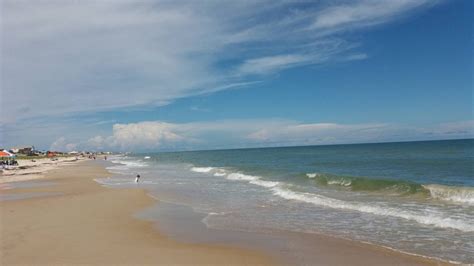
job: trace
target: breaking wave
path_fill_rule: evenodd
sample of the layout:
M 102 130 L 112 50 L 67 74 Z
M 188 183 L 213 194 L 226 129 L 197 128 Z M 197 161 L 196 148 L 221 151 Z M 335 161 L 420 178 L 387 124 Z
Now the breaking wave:
M 369 205 L 365 203 L 353 202 L 349 202 L 312 193 L 298 192 L 285 187 L 285 183 L 281 182 L 262 180 L 260 176 L 248 175 L 241 173 L 229 173 L 226 178 L 229 180 L 240 181 L 246 181 L 249 183 L 270 189 L 274 195 L 278 196 L 285 199 L 299 201 L 330 208 L 357 211 L 370 214 L 400 218 L 417 222 L 421 224 L 429 225 L 437 227 L 455 229 L 466 232 L 470 232 L 474 231 L 474 223 L 460 219 L 455 219 L 443 216 L 443 214 L 431 211 L 426 213 L 410 210 L 373 204 Z
M 224 172 L 218 172 L 214 173 L 214 176 L 221 177 L 219 176 L 224 176 L 228 175 Z
M 305 175 L 309 178 L 314 178 L 320 175 L 319 173 L 308 173 Z
M 438 215 L 431 213 L 422 213 L 384 206 L 368 205 L 362 203 L 348 202 L 315 194 L 299 192 L 294 191 L 280 187 L 276 187 L 272 189 L 274 194 L 283 198 L 291 200 L 295 200 L 322 206 L 339 209 L 353 210 L 366 213 L 378 215 L 395 217 L 415 221 L 419 223 L 444 228 L 451 228 L 466 232 L 470 232 L 474 231 L 474 222 L 465 221 L 460 219 L 455 219 L 448 217 L 444 217 L 440 214 Z
M 341 176 L 328 174 L 314 173 L 309 173 L 305 175 L 320 186 L 338 186 L 347 188 L 353 191 L 388 192 L 392 194 L 398 194 L 403 195 L 421 193 L 433 199 L 469 205 L 474 205 L 474 188 L 449 186 L 434 184 L 423 185 L 417 183 L 400 180 L 377 179 L 358 177 Z
M 423 188 L 429 191 L 431 197 L 435 199 L 454 202 L 459 203 L 470 205 L 474 205 L 474 188 L 462 187 L 446 186 L 440 185 L 436 185 L 423 185 Z
M 437 227 L 455 229 L 466 232 L 474 232 L 474 222 L 452 218 L 434 210 L 421 210 L 417 211 L 404 209 L 377 203 L 370 204 L 361 202 L 351 202 L 312 193 L 295 191 L 289 188 L 287 183 L 283 182 L 264 180 L 259 176 L 246 174 L 239 172 L 226 173 L 223 169 L 210 167 L 192 167 L 191 171 L 208 173 L 212 171 L 214 176 L 225 176 L 226 180 L 239 181 L 244 181 L 248 183 L 269 189 L 273 195 L 289 200 L 293 200 L 335 209 L 341 209 L 361 212 L 371 214 L 399 218 Z M 335 185 L 347 187 L 353 190 L 361 191 L 359 190 L 377 191 L 388 190 L 406 193 L 426 192 L 431 194 L 433 198 L 442 199 L 448 199 L 455 201 L 472 203 L 472 190 L 460 188 L 456 190 L 446 186 L 430 185 L 426 186 L 418 184 L 403 181 L 374 179 L 351 177 L 344 177 L 340 176 L 315 173 L 311 173 L 306 176 L 323 185 Z
M 336 175 L 316 173 L 307 174 L 305 175 L 315 181 L 318 185 L 323 186 L 329 185 L 347 187 L 353 191 L 386 191 L 395 192 L 401 194 L 412 194 L 424 191 L 423 186 L 419 184 L 411 182 L 398 180 L 379 179 L 375 179 L 359 177 L 340 176 Z
M 369 205 L 365 203 L 349 202 L 316 194 L 294 191 L 284 187 L 285 183 L 280 182 L 263 180 L 258 176 L 248 175 L 240 173 L 232 173 L 227 176 L 228 180 L 243 181 L 248 181 L 248 183 L 263 187 L 270 188 L 274 195 L 290 200 L 295 200 L 329 208 L 351 210 L 366 213 L 384 216 L 388 216 L 410 220 L 423 224 L 444 228 L 449 228 L 469 232 L 474 231 L 474 223 L 467 221 L 445 217 L 441 213 L 431 212 L 423 213 L 385 206 L 379 206 L 374 204 Z
M 207 173 L 213 170 L 215 168 L 211 167 L 193 167 L 192 166 L 191 171 L 201 173 Z
M 270 188 L 274 187 L 280 184 L 280 182 L 274 181 L 270 181 L 262 180 L 259 176 L 245 175 L 247 174 L 237 173 L 232 173 L 227 176 L 228 181 L 229 180 L 240 180 L 249 181 L 249 183 L 260 186 Z
M 110 161 L 115 164 L 106 168 L 111 172 L 121 174 L 128 173 L 128 171 L 145 167 L 149 166 L 145 162 L 137 160 L 130 160 L 122 159 L 122 157 L 114 158 L 114 159 Z
M 110 162 L 115 163 L 122 165 L 122 167 L 135 168 L 145 167 L 148 165 L 144 162 L 139 161 L 123 160 L 113 160 Z

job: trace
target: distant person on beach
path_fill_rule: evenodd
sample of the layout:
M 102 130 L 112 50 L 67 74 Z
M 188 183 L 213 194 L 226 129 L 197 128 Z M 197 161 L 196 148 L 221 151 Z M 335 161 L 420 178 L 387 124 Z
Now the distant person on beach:
M 139 182 L 140 176 L 141 175 L 137 174 L 135 181 L 137 184 Z

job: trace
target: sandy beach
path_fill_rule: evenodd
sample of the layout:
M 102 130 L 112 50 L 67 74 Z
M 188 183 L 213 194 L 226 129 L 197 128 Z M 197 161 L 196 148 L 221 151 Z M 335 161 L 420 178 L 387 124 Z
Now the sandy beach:
M 141 264 L 180 265 L 269 265 L 284 264 L 278 255 L 278 251 L 270 252 L 244 247 L 226 245 L 192 244 L 182 243 L 168 237 L 155 228 L 152 222 L 134 218 L 133 214 L 156 203 L 156 200 L 149 197 L 143 189 L 117 189 L 105 188 L 92 179 L 110 175 L 98 162 L 86 161 L 63 166 L 47 171 L 40 180 L 47 183 L 43 186 L 36 185 L 15 187 L 15 183 L 8 189 L 0 190 L 1 196 L 17 196 L 16 200 L 0 200 L 1 218 L 1 243 L 0 265 L 77 264 L 101 265 L 110 264 L 136 265 Z M 310 265 L 434 265 L 438 262 L 407 255 L 377 247 L 329 237 L 316 236 L 309 238 L 310 248 L 318 259 L 311 262 Z
M 134 212 L 155 202 L 141 190 L 117 190 L 104 188 L 94 182 L 92 178 L 108 175 L 104 168 L 89 162 L 70 166 L 49 172 L 46 178 L 54 182 L 54 186 L 37 188 L 21 189 L 16 193 L 45 192 L 58 192 L 63 194 L 16 201 L 2 202 L 2 241 L 1 245 L 3 265 L 24 264 L 126 264 L 227 264 L 267 265 L 272 263 L 270 259 L 253 251 L 242 250 L 234 248 L 214 247 L 202 245 L 187 245 L 174 242 L 161 235 L 152 228 L 150 223 L 132 218 Z
M 85 160 L 87 159 L 83 157 L 56 157 L 54 161 L 50 158 L 43 158 L 31 160 L 23 159 L 18 160 L 18 165 L 12 166 L 4 166 L 7 168 L 0 170 L 0 184 L 4 183 L 31 180 L 44 178 L 45 173 L 51 170 L 56 169 L 61 166 L 71 164 Z
M 1 0 L 0 105 L 0 266 L 9 265 L 274 265 L 299 266 L 474 265 L 474 191 L 473 0 L 320 0 L 306 1 L 266 0 L 248 1 L 188 0 L 175 1 L 159 0 Z

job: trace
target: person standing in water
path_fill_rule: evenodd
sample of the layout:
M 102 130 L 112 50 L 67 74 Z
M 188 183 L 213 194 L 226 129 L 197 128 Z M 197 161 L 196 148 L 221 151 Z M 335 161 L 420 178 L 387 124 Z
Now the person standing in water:
M 137 184 L 139 182 L 140 176 L 141 175 L 137 174 L 135 181 Z

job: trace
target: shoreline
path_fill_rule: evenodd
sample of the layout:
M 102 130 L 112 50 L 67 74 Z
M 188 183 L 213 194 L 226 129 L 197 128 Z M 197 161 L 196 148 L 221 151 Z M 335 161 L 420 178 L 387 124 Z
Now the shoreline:
M 285 265 L 340 265 L 341 263 L 353 265 L 370 265 L 383 263 L 385 265 L 456 265 L 461 263 L 448 261 L 433 257 L 425 256 L 413 253 L 404 252 L 393 248 L 366 242 L 314 232 L 309 233 L 282 231 L 276 231 L 272 233 L 248 232 L 208 228 L 203 221 L 210 215 L 197 212 L 187 205 L 164 201 L 149 195 L 160 202 L 156 206 L 140 211 L 135 217 L 154 222 L 156 229 L 175 240 L 185 243 L 200 243 L 226 245 L 256 249 L 272 255 Z M 322 251 L 307 250 L 294 255 L 295 250 L 287 250 L 286 246 L 273 243 L 269 244 L 270 241 L 279 242 L 298 242 L 303 243 L 309 247 L 332 251 L 329 255 Z M 186 217 L 193 221 L 194 225 L 190 227 L 204 233 L 197 234 L 186 228 L 190 224 L 189 220 L 184 226 L 176 223 L 175 216 Z M 164 217 L 146 218 L 146 213 L 150 208 L 166 210 L 157 211 Z M 361 252 L 373 255 L 377 253 L 377 258 L 365 258 L 361 260 L 362 256 L 354 254 Z M 346 254 L 347 258 L 333 258 L 337 255 L 336 249 Z M 309 257 L 307 253 L 314 253 Z M 381 262 L 382 258 L 387 260 Z M 165 209 L 174 209 L 170 211 Z
M 92 162 L 84 162 L 78 164 L 62 167 L 48 172 L 43 180 L 55 183 L 51 186 L 22 188 L 1 191 L 7 194 L 49 192 L 59 192 L 63 194 L 0 202 L 2 214 L 1 247 L 2 265 L 23 264 L 75 264 L 80 263 L 102 265 L 107 263 L 120 264 L 201 264 L 274 265 L 272 259 L 256 251 L 223 246 L 186 244 L 176 242 L 154 229 L 151 222 L 137 219 L 132 216 L 135 212 L 156 203 L 145 191 L 136 189 L 113 189 L 105 188 L 92 179 L 110 175 L 103 166 Z
M 455 265 L 461 263 L 446 261 L 438 258 L 425 256 L 413 253 L 404 252 L 393 248 L 366 242 L 314 232 L 309 233 L 282 231 L 276 231 L 272 233 L 248 232 L 208 228 L 204 221 L 209 214 L 196 212 L 190 207 L 186 205 L 164 201 L 149 195 L 159 201 L 157 205 L 138 212 L 137 218 L 155 222 L 156 229 L 175 240 L 186 243 L 200 243 L 221 244 L 256 249 L 272 255 L 285 265 L 332 265 L 341 263 L 353 265 L 381 264 L 380 258 L 386 259 L 382 264 L 387 265 Z M 333 253 L 327 254 L 323 251 L 316 252 L 312 250 L 303 251 L 302 254 L 293 254 L 296 250 L 287 250 L 286 246 L 273 243 L 269 244 L 270 241 L 279 242 L 298 242 L 303 243 L 307 246 L 318 249 L 327 249 Z M 175 218 L 184 216 L 193 221 L 194 225 L 190 226 L 189 220 L 185 225 L 177 224 Z M 146 213 L 154 208 L 160 215 L 153 218 L 147 217 Z M 377 253 L 377 258 L 366 258 L 361 260 L 362 256 L 356 254 L 361 252 L 373 255 Z M 336 250 L 346 253 L 347 258 L 342 259 L 333 257 L 337 254 Z M 204 232 L 196 235 L 195 231 Z M 308 257 L 308 252 L 313 254 Z M 297 256 L 303 254 L 303 258 Z
M 92 161 L 79 163 L 53 170 L 40 181 L 53 182 L 50 186 L 19 188 L 3 191 L 9 193 L 27 193 L 58 192 L 63 190 L 61 195 L 54 195 L 18 200 L 0 202 L 3 212 L 21 208 L 32 211 L 32 206 L 53 203 L 58 204 L 60 198 L 65 199 L 74 202 L 74 197 L 84 198 L 95 206 L 98 200 L 106 200 L 102 197 L 94 197 L 96 193 L 112 197 L 118 201 L 126 203 L 127 207 L 122 205 L 114 211 L 115 217 L 128 220 L 129 225 L 134 223 L 134 228 L 128 228 L 130 234 L 143 236 L 133 241 L 143 249 L 135 250 L 138 254 L 150 248 L 156 251 L 156 246 L 164 245 L 168 247 L 173 246 L 174 253 L 191 252 L 194 257 L 201 257 L 202 263 L 197 258 L 187 262 L 194 264 L 210 264 L 209 259 L 215 260 L 221 259 L 223 264 L 253 264 L 264 265 L 285 264 L 291 264 L 291 258 L 285 261 L 284 246 L 267 242 L 277 242 L 286 240 L 299 241 L 307 245 L 307 251 L 316 255 L 308 260 L 296 261 L 300 264 L 345 264 L 349 263 L 353 265 L 379 264 L 392 265 L 440 265 L 449 263 L 413 254 L 408 254 L 382 246 L 329 236 L 316 234 L 293 233 L 287 232 L 273 236 L 257 235 L 250 233 L 225 231 L 214 229 L 203 229 L 204 223 L 199 219 L 195 220 L 192 225 L 185 224 L 184 228 L 189 227 L 183 239 L 177 239 L 170 234 L 170 230 L 165 228 L 167 223 L 175 227 L 179 220 L 175 217 L 148 219 L 136 218 L 136 214 L 150 208 L 161 208 L 167 204 L 151 197 L 146 190 L 133 188 L 125 189 L 108 188 L 94 181 L 95 178 L 105 177 L 110 175 L 103 165 Z M 11 232 L 10 228 L 2 231 L 2 235 L 6 235 L 6 243 L 2 243 L 2 252 L 7 262 L 25 263 L 20 258 L 31 257 L 36 257 L 35 264 L 42 254 L 27 255 L 30 251 L 15 245 L 16 239 L 11 236 L 21 234 L 21 227 Z M 147 263 L 168 263 L 177 264 L 182 258 L 173 254 L 164 261 L 166 254 L 152 255 L 148 254 Z M 85 169 L 90 168 L 95 168 L 95 172 L 89 173 L 82 173 L 80 180 L 64 177 L 65 173 L 71 172 L 71 168 Z M 69 263 L 81 261 L 88 263 L 111 262 L 97 253 L 92 261 L 81 260 L 76 254 L 70 252 Z M 136 247 L 127 245 L 122 252 L 109 250 L 110 259 L 115 259 L 114 254 L 128 253 Z M 18 228 L 18 223 L 24 223 L 25 218 L 9 216 L 5 224 L 14 223 Z M 204 236 L 211 240 L 215 237 L 221 240 L 206 242 L 196 236 L 195 232 L 205 232 Z M 171 212 L 183 215 L 186 211 L 176 211 L 176 206 L 170 206 Z M 74 223 L 68 230 L 81 229 L 82 225 Z M 59 238 L 59 242 L 75 241 L 75 238 Z M 101 217 L 111 223 L 116 221 L 109 216 Z M 110 232 L 109 237 L 116 238 L 117 232 Z M 48 233 L 39 229 L 36 234 Z M 138 202 L 129 202 L 136 198 Z M 30 221 L 30 226 L 34 226 L 34 222 Z M 190 242 L 186 242 L 186 237 L 190 238 Z M 135 259 L 129 263 L 138 263 Z M 54 213 L 60 216 L 65 213 Z M 63 259 L 57 263 L 65 263 Z M 92 173 L 101 176 L 91 176 Z M 97 231 L 93 225 L 92 231 Z M 15 256 L 23 253 L 25 256 Z M 176 228 L 182 231 L 183 227 Z M 99 249 L 104 247 L 97 245 Z M 48 228 L 55 229 L 49 225 Z M 143 230 L 148 233 L 143 234 Z

